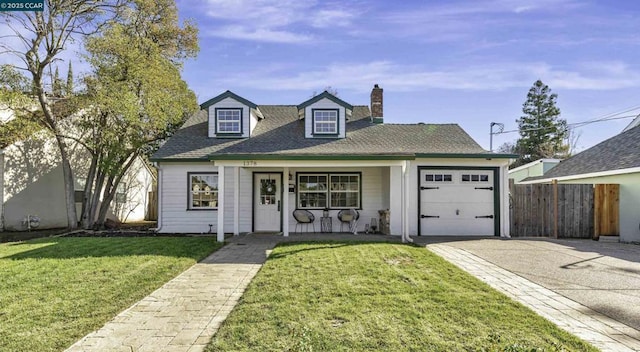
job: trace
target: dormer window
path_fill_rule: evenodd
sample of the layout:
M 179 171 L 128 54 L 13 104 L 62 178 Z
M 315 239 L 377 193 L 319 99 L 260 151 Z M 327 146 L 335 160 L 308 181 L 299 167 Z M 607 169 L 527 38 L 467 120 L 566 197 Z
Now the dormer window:
M 236 108 L 231 109 L 227 108 L 218 108 L 215 110 L 216 116 L 216 134 L 242 134 L 242 109 Z
M 338 135 L 338 119 L 339 113 L 338 109 L 313 109 L 313 135 Z

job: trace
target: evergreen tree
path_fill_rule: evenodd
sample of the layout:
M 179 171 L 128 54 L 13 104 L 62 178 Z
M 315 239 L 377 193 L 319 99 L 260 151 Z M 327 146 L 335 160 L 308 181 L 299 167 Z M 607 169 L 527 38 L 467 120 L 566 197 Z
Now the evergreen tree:
M 516 164 L 521 165 L 543 158 L 560 157 L 565 157 L 568 151 L 568 147 L 565 143 L 567 135 L 567 125 L 566 120 L 560 118 L 560 109 L 556 106 L 557 94 L 551 93 L 551 89 L 540 80 L 537 80 L 530 89 L 527 95 L 527 99 L 523 105 L 523 115 L 516 121 L 519 126 L 520 139 L 516 142 L 516 150 L 520 156 Z
M 54 97 L 61 97 L 62 95 L 62 83 L 59 76 L 59 70 L 57 66 L 56 65 L 55 73 L 52 82 L 52 93 Z
M 73 85 L 73 77 L 72 64 L 70 60 L 69 62 L 67 76 L 65 88 L 65 92 L 64 92 L 66 96 L 71 96 L 73 93 L 74 88 Z

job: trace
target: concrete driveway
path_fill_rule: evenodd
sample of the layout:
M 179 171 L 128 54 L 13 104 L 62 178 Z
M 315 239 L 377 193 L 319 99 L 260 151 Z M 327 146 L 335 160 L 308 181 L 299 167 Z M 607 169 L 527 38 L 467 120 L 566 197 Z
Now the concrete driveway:
M 420 243 L 438 243 L 465 250 L 489 262 L 558 293 L 591 309 L 634 328 L 640 331 L 640 245 L 626 244 L 610 242 L 598 242 L 590 240 L 561 240 L 533 238 L 521 239 L 500 239 L 494 238 L 459 240 L 442 238 L 432 239 L 418 237 Z

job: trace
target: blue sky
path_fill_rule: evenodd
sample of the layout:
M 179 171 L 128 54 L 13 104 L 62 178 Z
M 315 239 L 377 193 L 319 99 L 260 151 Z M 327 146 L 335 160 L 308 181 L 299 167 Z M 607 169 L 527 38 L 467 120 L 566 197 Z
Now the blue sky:
M 620 117 L 640 114 L 640 71 L 638 56 L 640 45 L 640 5 L 634 1 L 509 0 L 429 1 L 402 1 L 206 0 L 178 0 L 181 18 L 192 18 L 199 26 L 201 51 L 198 58 L 186 63 L 183 76 L 202 102 L 228 89 L 258 104 L 298 104 L 328 86 L 335 88 L 342 99 L 354 105 L 368 105 L 370 89 L 377 83 L 384 89 L 384 114 L 386 123 L 458 123 L 485 148 L 489 148 L 489 122 L 503 123 L 506 131 L 518 129 L 516 122 L 528 90 L 538 78 L 558 94 L 558 107 L 570 124 L 609 116 Z M 589 147 L 620 132 L 633 119 L 629 117 L 585 125 L 575 130 L 581 134 L 577 144 L 577 151 Z M 517 139 L 518 133 L 494 135 L 494 146 Z

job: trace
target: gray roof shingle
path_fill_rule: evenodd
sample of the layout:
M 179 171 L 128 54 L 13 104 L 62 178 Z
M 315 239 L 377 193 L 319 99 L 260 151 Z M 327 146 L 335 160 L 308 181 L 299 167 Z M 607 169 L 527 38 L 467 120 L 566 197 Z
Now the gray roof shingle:
M 207 110 L 201 110 L 189 119 L 185 123 L 153 156 L 151 160 L 207 159 L 222 155 L 253 154 L 300 155 L 381 155 L 450 154 L 487 154 L 488 152 L 481 147 L 463 130 L 456 124 L 377 124 L 370 122 L 370 112 L 368 106 L 354 106 L 352 116 L 347 122 L 347 134 L 345 139 L 315 138 L 304 138 L 304 120 L 298 118 L 298 108 L 293 105 L 260 105 L 259 108 L 265 117 L 257 125 L 250 138 L 236 139 L 211 138 L 207 137 Z
M 538 177 L 544 179 L 592 173 L 606 171 L 640 167 L 640 126 L 636 126 L 577 154 L 563 161 L 550 170 L 544 176 Z

